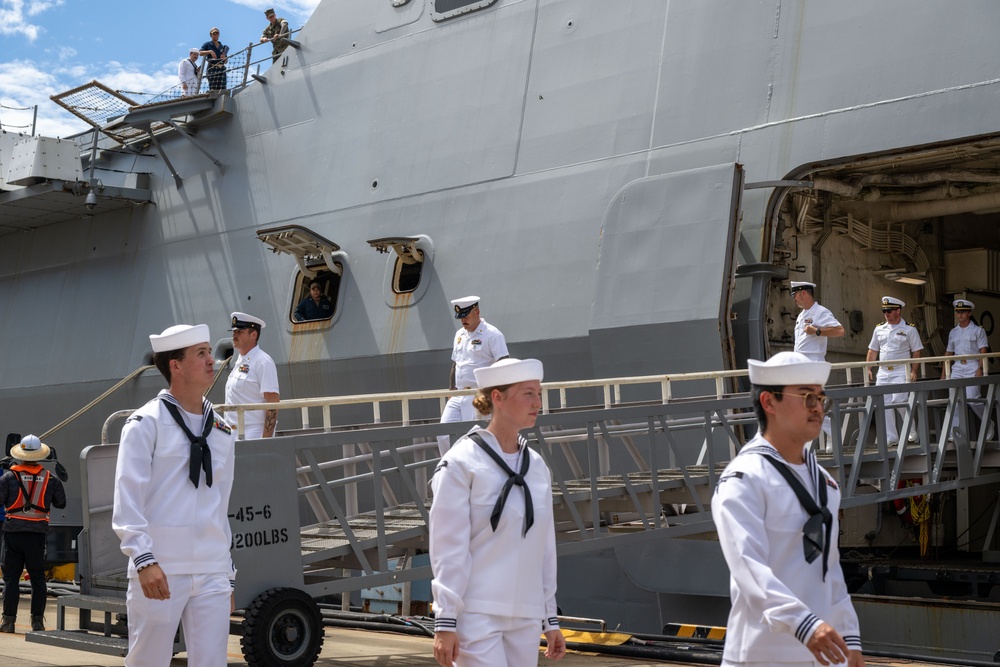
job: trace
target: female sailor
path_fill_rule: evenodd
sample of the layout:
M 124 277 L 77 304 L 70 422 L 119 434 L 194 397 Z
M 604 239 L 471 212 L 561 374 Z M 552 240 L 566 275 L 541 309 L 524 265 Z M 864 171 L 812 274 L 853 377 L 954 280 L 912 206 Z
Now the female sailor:
M 431 480 L 434 496 L 429 516 L 430 555 L 434 578 L 432 585 L 436 614 L 434 656 L 441 667 L 520 667 L 537 664 L 540 631 L 546 635 L 548 659 L 558 660 L 565 655 L 565 642 L 556 619 L 556 552 L 550 472 L 540 455 L 528 448 L 518 432 L 534 425 L 541 406 L 542 362 L 533 359 L 521 360 L 508 358 L 474 371 L 479 389 L 473 403 L 481 413 L 494 415 L 487 429 L 473 429 L 443 456 Z

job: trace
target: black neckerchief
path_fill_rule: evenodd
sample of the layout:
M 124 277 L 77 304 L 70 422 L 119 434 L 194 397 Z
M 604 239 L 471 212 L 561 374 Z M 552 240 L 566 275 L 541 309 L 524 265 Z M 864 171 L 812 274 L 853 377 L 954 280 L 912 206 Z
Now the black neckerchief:
M 509 494 L 513 486 L 517 485 L 522 487 L 525 495 L 525 524 L 522 536 L 524 536 L 532 526 L 534 521 L 532 500 L 530 492 L 525 480 L 530 465 L 530 456 L 524 451 L 519 473 L 515 473 L 506 463 L 483 439 L 478 433 L 471 433 L 467 435 L 482 448 L 500 467 L 508 476 L 493 509 L 490 520 L 493 531 L 496 531 L 500 518 Z
M 772 464 L 785 479 L 791 487 L 803 508 L 809 515 L 803 529 L 803 541 L 804 555 L 807 563 L 812 563 L 821 553 L 823 557 L 822 569 L 824 582 L 828 569 L 828 558 L 832 534 L 832 515 L 827 506 L 827 494 L 825 476 L 820 474 L 818 480 L 814 475 L 814 481 L 818 489 L 819 505 L 810 495 L 796 474 L 784 463 L 767 454 L 763 454 L 764 458 Z M 808 458 L 813 453 L 807 453 L 807 464 Z
M 211 487 L 213 483 L 211 452 L 207 439 L 214 426 L 214 418 L 211 404 L 205 399 L 203 403 L 203 416 L 204 422 L 203 433 L 199 438 L 193 435 L 179 411 L 176 399 L 168 394 L 160 396 L 164 405 L 190 441 L 190 453 L 189 478 L 196 489 L 199 485 L 201 469 L 205 472 L 206 486 Z

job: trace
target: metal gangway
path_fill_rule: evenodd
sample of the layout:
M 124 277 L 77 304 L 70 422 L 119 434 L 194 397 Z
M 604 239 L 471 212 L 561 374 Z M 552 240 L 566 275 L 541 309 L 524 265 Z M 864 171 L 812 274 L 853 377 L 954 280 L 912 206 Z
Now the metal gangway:
M 234 535 L 233 556 L 239 570 L 236 605 L 252 617 L 270 600 L 296 627 L 296 636 L 323 635 L 319 620 L 302 611 L 301 592 L 308 600 L 340 593 L 346 605 L 352 592 L 388 585 L 400 586 L 431 577 L 429 564 L 414 565 L 414 558 L 428 550 L 429 479 L 438 460 L 437 436 L 465 433 L 473 423 L 441 424 L 408 418 L 420 402 L 436 402 L 457 392 L 412 392 L 404 394 L 298 400 L 230 407 L 239 410 L 271 408 L 300 411 L 304 427 L 271 440 L 239 441 L 230 517 Z M 670 538 L 686 538 L 713 533 L 709 501 L 723 469 L 757 428 L 748 392 L 738 390 L 746 371 L 722 372 L 543 384 L 545 403 L 536 425 L 523 433 L 552 469 L 558 553 L 563 556 Z M 987 437 L 990 421 L 1000 418 L 997 396 L 1000 375 L 950 380 L 925 380 L 905 385 L 873 386 L 866 372 L 879 362 L 838 364 L 826 392 L 833 399 L 831 439 L 816 443 L 820 462 L 833 474 L 843 492 L 842 508 L 1000 482 L 1000 443 Z M 84 531 L 81 535 L 81 590 L 89 597 L 124 597 L 126 563 L 110 525 L 116 445 L 101 445 L 84 449 Z M 345 405 L 371 410 L 372 423 L 338 426 L 334 410 Z M 916 433 L 891 446 L 885 439 L 886 417 L 902 411 L 901 433 Z M 379 419 L 387 403 L 395 403 L 403 419 L 386 424 Z M 908 400 L 887 413 L 886 395 L 908 391 Z M 980 424 L 969 416 L 972 402 L 983 406 L 985 418 Z M 966 399 L 966 385 L 982 387 L 982 399 Z M 964 357 L 920 359 L 921 364 L 949 363 Z M 310 426 L 309 412 L 320 411 L 323 427 Z M 261 637 L 248 637 L 244 620 L 244 642 L 261 644 Z M 33 638 L 44 642 L 65 628 Z M 961 429 L 954 426 L 956 414 L 963 414 Z M 298 592 L 276 597 L 274 590 Z

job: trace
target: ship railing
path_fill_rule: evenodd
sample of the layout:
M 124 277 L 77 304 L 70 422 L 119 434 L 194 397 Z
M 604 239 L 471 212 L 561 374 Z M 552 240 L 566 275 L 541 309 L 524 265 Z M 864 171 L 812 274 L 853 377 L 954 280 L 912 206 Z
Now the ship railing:
M 250 42 L 247 47 L 237 52 L 228 54 L 225 70 L 225 90 L 237 91 L 262 79 L 261 71 L 269 66 L 272 60 L 272 45 L 268 42 Z M 207 71 L 207 61 L 203 60 L 198 68 L 198 77 L 194 92 L 185 94 L 182 84 L 179 83 L 149 98 L 141 106 L 151 105 L 209 93 L 209 77 Z M 301 28 L 290 31 L 290 35 L 295 35 Z M 286 47 L 282 57 L 286 56 L 290 47 Z
M 738 392 L 741 380 L 745 391 L 749 389 L 746 369 L 640 376 L 542 383 L 542 413 L 593 406 L 596 399 L 606 408 L 631 402 L 655 400 L 665 404 L 675 400 L 711 397 L 720 399 Z M 284 400 L 277 403 L 262 403 L 218 406 L 218 410 L 237 412 L 237 433 L 244 433 L 245 412 L 252 410 L 299 410 L 301 418 L 301 427 L 303 431 L 312 430 L 311 411 L 319 409 L 321 426 L 316 427 L 328 432 L 342 425 L 334 418 L 333 407 L 369 405 L 366 410 L 372 424 L 399 423 L 405 426 L 414 422 L 417 415 L 423 415 L 421 422 L 441 413 L 447 400 L 453 396 L 474 395 L 476 390 L 430 390 Z M 900 365 L 899 361 L 858 361 L 833 364 L 830 386 L 853 385 L 869 386 L 877 368 L 884 365 Z M 926 377 L 931 365 L 944 364 L 945 368 L 958 361 L 1000 358 L 1000 353 L 982 354 L 920 358 L 912 361 L 920 366 L 920 375 Z M 382 418 L 388 405 L 394 406 L 392 420 Z M 436 401 L 436 411 L 427 410 L 426 404 Z M 418 404 L 425 404 L 424 409 L 417 409 Z

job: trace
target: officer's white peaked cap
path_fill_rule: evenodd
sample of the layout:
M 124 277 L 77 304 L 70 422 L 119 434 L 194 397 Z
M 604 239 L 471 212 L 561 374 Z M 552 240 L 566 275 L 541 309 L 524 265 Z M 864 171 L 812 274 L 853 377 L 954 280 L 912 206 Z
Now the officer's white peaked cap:
M 258 331 L 266 327 L 265 322 L 261 319 L 245 313 L 236 311 L 231 313 L 231 322 L 232 328 L 229 330 L 252 328 L 256 328 Z
M 165 352 L 186 348 L 197 344 L 210 342 L 210 330 L 206 324 L 192 325 L 182 325 L 171 326 L 158 335 L 154 334 L 149 336 L 150 342 L 154 353 Z
M 790 290 L 792 294 L 802 289 L 810 288 L 814 289 L 816 287 L 816 283 L 801 281 L 800 282 L 794 281 L 790 281 Z
M 897 307 L 901 308 L 905 306 L 905 302 L 897 298 L 889 296 L 883 296 L 881 300 L 881 304 L 882 308 L 893 307 Z
M 963 299 L 957 299 L 953 301 L 953 306 L 955 310 L 968 310 L 970 311 L 974 309 L 974 305 L 971 301 Z
M 543 377 L 543 363 L 536 359 L 528 359 L 522 360 L 511 358 L 507 358 L 496 362 L 488 367 L 474 369 L 477 385 L 481 388 L 499 387 L 532 380 L 542 381 Z
M 785 351 L 777 353 L 765 362 L 756 360 L 748 360 L 749 378 L 752 384 L 760 386 L 819 385 L 826 385 L 831 369 L 831 364 L 824 361 L 813 361 L 801 353 Z
M 47 459 L 50 454 L 50 448 L 39 440 L 38 436 L 33 435 L 26 435 L 19 444 L 13 446 L 10 451 L 10 456 L 15 459 L 22 461 L 35 461 Z
M 455 318 L 459 319 L 468 315 L 472 308 L 479 303 L 481 297 L 473 295 L 468 296 L 457 299 L 451 301 L 455 314 Z

